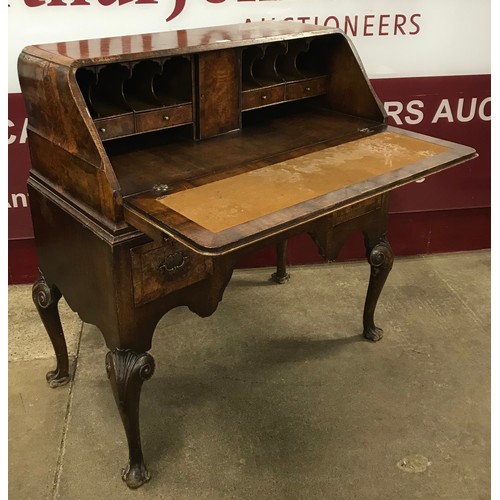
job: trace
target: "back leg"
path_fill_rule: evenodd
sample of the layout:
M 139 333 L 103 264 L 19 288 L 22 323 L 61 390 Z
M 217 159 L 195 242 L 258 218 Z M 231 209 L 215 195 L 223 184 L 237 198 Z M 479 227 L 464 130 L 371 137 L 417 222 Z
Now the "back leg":
M 285 283 L 290 279 L 290 275 L 287 273 L 286 266 L 287 240 L 282 240 L 276 245 L 277 263 L 277 271 L 271 275 L 271 280 L 279 284 Z

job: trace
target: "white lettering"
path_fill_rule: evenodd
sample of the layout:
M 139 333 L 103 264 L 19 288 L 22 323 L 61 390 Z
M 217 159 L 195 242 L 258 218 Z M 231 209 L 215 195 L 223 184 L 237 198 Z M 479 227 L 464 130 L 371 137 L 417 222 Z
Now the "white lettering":
M 27 136 L 28 120 L 29 119 L 25 118 L 23 123 L 23 127 L 21 133 L 18 140 L 18 137 L 16 134 L 10 134 L 8 137 L 8 144 L 12 144 L 17 141 L 17 139 L 20 145 L 21 144 L 25 144 L 27 140 Z M 8 128 L 15 127 L 15 123 L 11 120 L 9 118 L 8 123 Z
M 27 135 L 28 120 L 29 119 L 25 118 L 21 135 L 19 141 L 22 144 L 26 143 Z
M 432 123 L 437 123 L 438 119 L 444 118 L 448 120 L 450 122 L 454 122 L 453 115 L 450 104 L 448 99 L 443 99 L 440 104 L 432 120 Z
M 477 102 L 477 98 L 475 97 L 471 99 L 471 104 L 468 116 L 465 117 L 463 114 L 464 102 L 464 98 L 460 98 L 458 102 L 457 115 L 457 117 L 458 121 L 463 122 L 467 122 L 471 121 L 474 117 L 476 109 Z
M 8 207 L 11 208 L 19 208 L 19 204 L 18 202 L 20 199 L 20 206 L 24 208 L 28 206 L 27 200 L 27 196 L 23 193 L 12 193 L 11 196 L 11 204 L 9 201 Z
M 491 97 L 487 97 L 480 103 L 478 112 L 481 119 L 485 121 L 491 121 L 491 107 L 490 110 L 490 114 L 486 116 L 485 109 L 486 105 L 490 103 L 491 101 Z
M 396 125 L 416 125 L 429 120 L 432 116 L 432 123 L 434 124 L 443 119 L 450 123 L 459 122 L 470 122 L 476 119 L 480 119 L 484 121 L 491 121 L 491 97 L 487 97 L 479 101 L 478 97 L 461 97 L 457 99 L 451 99 L 445 98 L 440 101 L 434 114 L 429 116 L 425 111 L 425 107 L 429 105 L 422 100 L 415 99 L 406 103 L 398 101 L 388 101 L 383 104 L 388 117 L 394 121 Z
M 424 107 L 424 103 L 420 100 L 413 100 L 408 103 L 407 108 L 408 114 L 416 117 L 411 119 L 410 116 L 406 116 L 405 119 L 406 123 L 412 125 L 416 124 L 421 123 L 424 117 L 424 112 L 420 109 Z
M 389 101 L 384 103 L 385 110 L 388 116 L 393 118 L 397 125 L 402 125 L 403 123 L 399 116 L 403 109 L 403 106 L 401 102 L 395 101 Z
M 8 144 L 10 144 L 14 143 L 17 137 L 16 135 L 12 134 L 8 136 Z M 14 126 L 14 123 L 10 120 L 8 120 L 8 126 L 9 128 Z

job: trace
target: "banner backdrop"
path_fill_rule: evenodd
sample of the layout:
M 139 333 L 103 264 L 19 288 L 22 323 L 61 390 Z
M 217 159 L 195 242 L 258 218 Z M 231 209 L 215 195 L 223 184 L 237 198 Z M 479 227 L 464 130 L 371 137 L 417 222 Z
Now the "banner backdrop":
M 17 77 L 17 57 L 24 46 L 33 44 L 154 32 L 267 20 L 286 20 L 341 28 L 352 38 L 374 87 L 386 108 L 391 124 L 475 147 L 480 155 L 478 159 L 396 191 L 392 197 L 391 213 L 408 213 L 464 209 L 483 209 L 490 206 L 490 123 L 491 119 L 490 64 L 490 1 L 442 0 L 435 2 L 419 0 L 221 0 L 10 0 L 9 11 L 8 87 L 9 93 L 8 139 L 9 155 L 9 240 L 33 238 L 26 188 L 26 181 L 30 166 L 26 135 L 27 120 Z M 223 36 L 222 29 L 214 28 L 214 36 Z

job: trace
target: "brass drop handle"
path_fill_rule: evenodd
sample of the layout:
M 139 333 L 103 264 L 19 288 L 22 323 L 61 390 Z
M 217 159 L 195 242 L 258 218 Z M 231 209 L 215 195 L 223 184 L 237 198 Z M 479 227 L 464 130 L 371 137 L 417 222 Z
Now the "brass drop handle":
M 180 252 L 176 252 L 167 256 L 164 261 L 159 267 L 159 270 L 170 274 L 174 273 L 183 267 L 187 261 L 187 256 L 186 256 Z

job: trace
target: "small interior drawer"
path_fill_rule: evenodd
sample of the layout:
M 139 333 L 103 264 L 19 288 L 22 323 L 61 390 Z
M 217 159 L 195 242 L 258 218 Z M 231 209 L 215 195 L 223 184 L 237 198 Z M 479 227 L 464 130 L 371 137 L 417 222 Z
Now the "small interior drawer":
M 188 123 L 193 122 L 193 113 L 191 104 L 184 104 L 186 105 L 173 106 L 155 110 L 137 113 L 135 117 L 136 132 L 143 132 L 161 129 Z
M 132 278 L 133 282 L 134 301 L 136 305 L 141 305 L 197 282 L 207 277 L 212 271 L 212 263 L 211 259 L 193 252 L 184 246 L 172 240 L 166 239 L 162 243 L 151 242 L 131 249 Z
M 326 92 L 326 76 L 322 76 L 313 78 L 294 83 L 287 84 L 286 89 L 286 100 L 292 100 L 299 99 L 325 94 Z
M 95 125 L 102 140 L 104 140 L 133 134 L 135 130 L 134 118 L 133 113 L 129 113 L 118 116 L 106 118 L 102 118 L 94 120 Z
M 242 93 L 242 109 L 245 110 L 264 106 L 280 102 L 284 100 L 284 85 L 278 85 L 274 86 L 249 90 Z

